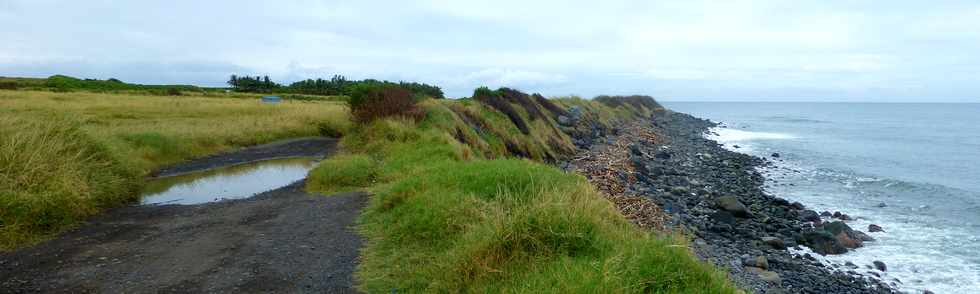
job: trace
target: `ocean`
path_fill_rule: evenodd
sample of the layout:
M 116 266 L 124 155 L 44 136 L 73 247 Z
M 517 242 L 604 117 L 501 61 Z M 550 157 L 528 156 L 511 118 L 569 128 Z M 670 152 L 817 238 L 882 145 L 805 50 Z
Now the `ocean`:
M 843 255 L 824 257 L 825 262 L 840 264 L 848 261 L 863 266 L 878 260 L 887 263 L 886 281 L 898 280 L 900 290 L 919 293 L 926 289 L 939 293 L 980 291 L 980 104 L 877 103 L 664 102 L 665 107 L 724 124 L 706 136 L 724 144 L 727 149 L 776 160 L 775 166 L 763 170 L 767 178 L 767 191 L 778 197 L 800 202 L 817 211 L 841 211 L 856 219 L 847 223 L 854 229 L 868 232 L 868 224 L 879 224 L 885 232 L 868 233 L 878 240 Z

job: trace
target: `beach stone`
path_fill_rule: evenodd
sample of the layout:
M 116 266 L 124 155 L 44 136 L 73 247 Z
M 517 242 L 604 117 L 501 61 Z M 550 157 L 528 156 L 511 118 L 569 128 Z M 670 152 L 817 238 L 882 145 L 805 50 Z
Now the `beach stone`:
M 733 214 L 727 211 L 718 211 L 710 215 L 711 219 L 718 223 L 727 224 L 735 224 L 736 220 Z
M 874 267 L 878 270 L 883 272 L 887 270 L 887 267 L 885 263 L 881 261 L 876 261 L 873 261 Z
M 756 257 L 745 256 L 742 261 L 744 266 L 760 268 L 761 269 L 768 269 L 769 267 L 768 259 L 764 256 L 754 256 Z
M 739 201 L 736 197 L 732 196 L 726 196 L 715 199 L 715 205 L 719 208 L 729 212 L 733 215 L 737 217 L 744 217 L 748 216 L 748 211 L 746 206 Z
M 781 279 L 778 273 L 777 273 L 770 271 L 764 271 L 758 274 L 761 280 L 772 283 L 776 284 L 780 284 L 782 280 Z
M 803 210 L 800 214 L 799 219 L 800 217 L 800 220 L 809 222 L 813 222 L 817 223 L 821 221 L 821 219 L 818 213 L 812 210 Z
M 754 274 L 758 274 L 763 272 L 766 271 L 760 268 L 750 266 L 746 266 L 745 269 L 747 271 Z
M 773 153 L 772 152 L 771 157 L 775 158 L 779 158 L 780 156 L 780 154 L 778 153 Z
M 874 224 L 869 224 L 868 229 L 869 232 L 884 232 L 883 228 L 881 226 Z
M 557 119 L 557 121 L 560 125 L 565 126 L 570 126 L 574 125 L 574 124 L 571 118 L 564 115 L 559 115 Z
M 805 207 L 802 203 L 798 202 L 793 202 L 789 205 L 792 207 L 797 210 L 801 210 L 805 209 Z
M 809 246 L 814 252 L 825 255 L 828 254 L 842 254 L 847 252 L 847 248 L 841 245 L 837 238 L 829 232 L 824 230 L 810 230 L 802 234 L 802 238 L 807 246 Z
M 768 237 L 763 237 L 761 238 L 762 242 L 766 244 L 775 249 L 777 249 L 782 250 L 786 248 L 786 246 L 783 240 L 779 238 L 774 237 L 770 237 L 766 236 Z
M 820 216 L 825 217 L 831 217 L 832 215 L 833 214 L 828 211 L 824 211 L 820 213 Z
M 865 239 L 862 235 L 863 233 L 859 234 L 842 221 L 834 221 L 824 225 L 823 229 L 833 235 L 834 237 L 841 246 L 848 248 L 857 248 L 862 246 Z

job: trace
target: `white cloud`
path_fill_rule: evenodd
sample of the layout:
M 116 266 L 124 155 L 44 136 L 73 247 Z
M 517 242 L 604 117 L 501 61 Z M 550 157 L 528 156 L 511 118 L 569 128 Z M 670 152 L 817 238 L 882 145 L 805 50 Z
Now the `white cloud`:
M 0 75 L 48 75 L 58 73 L 117 77 L 154 83 L 154 73 L 142 72 L 139 65 L 158 64 L 172 72 L 158 80 L 219 84 L 227 77 L 219 69 L 266 74 L 286 80 L 342 74 L 352 77 L 416 80 L 440 84 L 455 95 L 466 95 L 478 85 L 515 87 L 557 95 L 644 92 L 655 96 L 778 99 L 797 98 L 811 100 L 830 94 L 854 99 L 921 98 L 956 92 L 980 102 L 980 32 L 980 6 L 970 1 L 919 2 L 902 0 L 883 3 L 851 1 L 705 0 L 677 1 L 459 1 L 437 0 L 401 1 L 293 1 L 282 3 L 255 0 L 177 1 L 62 1 L 7 0 L 0 3 Z M 172 68 L 201 63 L 218 77 L 208 78 L 198 71 Z

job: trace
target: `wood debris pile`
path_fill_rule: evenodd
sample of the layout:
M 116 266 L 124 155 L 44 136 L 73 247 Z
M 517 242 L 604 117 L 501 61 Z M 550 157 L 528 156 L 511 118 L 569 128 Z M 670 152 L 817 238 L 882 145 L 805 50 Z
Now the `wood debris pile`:
M 629 221 L 643 228 L 660 231 L 667 231 L 666 225 L 670 217 L 656 204 L 650 200 L 629 191 L 627 187 L 636 183 L 635 169 L 629 158 L 629 146 L 634 143 L 641 142 L 653 143 L 659 141 L 658 136 L 648 128 L 644 127 L 640 124 L 634 124 L 622 129 L 619 135 L 612 144 L 592 149 L 582 156 L 573 159 L 571 163 L 572 169 L 582 174 L 608 199 L 612 202 Z

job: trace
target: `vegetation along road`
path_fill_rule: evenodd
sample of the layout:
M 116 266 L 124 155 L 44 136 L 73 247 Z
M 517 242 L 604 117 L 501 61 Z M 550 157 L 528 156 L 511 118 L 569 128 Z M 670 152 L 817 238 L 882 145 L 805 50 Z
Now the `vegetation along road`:
M 353 285 L 352 276 L 361 239 L 350 229 L 366 198 L 362 193 L 344 193 L 327 197 L 312 197 L 304 191 L 302 181 L 297 183 L 249 198 L 195 205 L 130 206 L 108 212 L 55 239 L 31 248 L 0 254 L 0 292 L 107 292 L 122 293 L 145 292 L 320 292 L 341 293 L 350 291 Z M 171 167 L 164 171 L 186 172 L 188 167 L 204 169 L 225 163 L 295 155 L 321 155 L 333 152 L 336 141 L 315 138 L 253 148 L 192 161 Z

